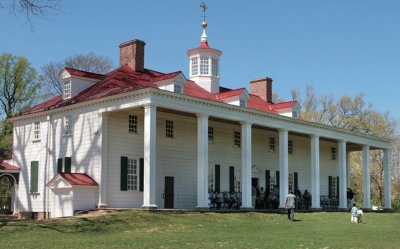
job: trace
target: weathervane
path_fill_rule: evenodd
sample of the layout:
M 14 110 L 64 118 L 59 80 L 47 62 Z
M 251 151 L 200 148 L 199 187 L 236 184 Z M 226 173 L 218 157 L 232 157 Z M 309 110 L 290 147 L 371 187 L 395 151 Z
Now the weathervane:
M 208 8 L 204 2 L 203 1 L 200 5 L 201 10 L 202 8 L 203 14 L 203 18 L 202 27 L 205 29 L 207 26 L 207 24 L 205 20 L 206 18 L 206 11 Z

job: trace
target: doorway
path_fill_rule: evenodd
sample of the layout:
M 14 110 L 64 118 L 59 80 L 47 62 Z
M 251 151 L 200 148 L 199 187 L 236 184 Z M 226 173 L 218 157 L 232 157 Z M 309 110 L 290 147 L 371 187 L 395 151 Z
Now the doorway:
M 12 213 L 12 201 L 11 203 L 12 195 L 12 187 L 13 185 L 10 178 L 8 176 L 4 175 L 0 177 L 0 214 L 8 214 Z
M 165 179 L 165 188 L 164 186 L 165 191 L 164 196 L 164 208 L 174 208 L 174 177 L 168 176 L 166 176 Z

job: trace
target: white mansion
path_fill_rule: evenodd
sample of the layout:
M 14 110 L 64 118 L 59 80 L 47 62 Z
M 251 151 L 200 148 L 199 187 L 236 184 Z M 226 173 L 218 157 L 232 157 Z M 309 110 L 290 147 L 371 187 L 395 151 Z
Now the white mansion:
M 210 48 L 204 28 L 200 46 L 188 51 L 190 73 L 188 80 L 182 72 L 164 73 L 144 68 L 144 42 L 139 39 L 120 44 L 120 67 L 104 75 L 97 74 L 65 68 L 60 77 L 64 80 L 64 94 L 17 114 L 11 120 L 14 125 L 13 158 L 0 165 L 0 176 L 7 176 L 13 184 L 12 211 L 22 217 L 58 217 L 74 215 L 74 211 L 101 208 L 208 208 L 209 192 L 241 192 L 242 208 L 252 208 L 252 186 L 261 186 L 268 192 L 277 184 L 279 188 L 281 208 L 285 196 L 290 189 L 309 190 L 312 196 L 311 208 L 320 209 L 320 196 L 336 196 L 339 200 L 339 208 L 346 208 L 346 190 L 350 183 L 348 153 L 363 150 L 363 208 L 370 209 L 370 169 L 369 150 L 383 150 L 385 158 L 385 208 L 390 210 L 390 159 L 391 140 L 360 134 L 298 119 L 299 106 L 297 102 L 272 103 L 272 79 L 262 78 L 250 82 L 250 93 L 245 88 L 231 89 L 220 86 L 219 61 L 222 51 Z

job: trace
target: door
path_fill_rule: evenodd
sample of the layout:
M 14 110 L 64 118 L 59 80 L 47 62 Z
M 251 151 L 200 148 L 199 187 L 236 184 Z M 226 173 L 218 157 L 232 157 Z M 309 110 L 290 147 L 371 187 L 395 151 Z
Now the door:
M 168 176 L 166 176 L 165 179 L 165 185 L 164 204 L 164 208 L 174 208 L 174 177 Z

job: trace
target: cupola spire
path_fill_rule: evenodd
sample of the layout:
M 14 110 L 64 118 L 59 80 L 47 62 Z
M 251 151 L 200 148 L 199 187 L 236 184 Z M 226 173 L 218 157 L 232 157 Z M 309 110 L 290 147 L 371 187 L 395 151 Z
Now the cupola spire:
M 201 38 L 201 43 L 200 47 L 207 48 L 208 48 L 208 41 L 206 33 L 207 24 L 206 19 L 206 12 L 208 8 L 204 2 L 203 1 L 200 5 L 201 8 L 203 13 L 203 21 L 201 25 L 203 29 L 203 32 Z

